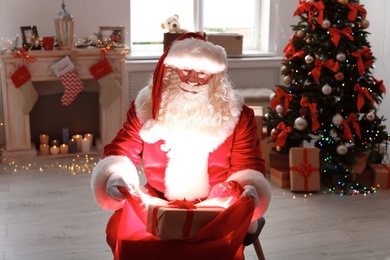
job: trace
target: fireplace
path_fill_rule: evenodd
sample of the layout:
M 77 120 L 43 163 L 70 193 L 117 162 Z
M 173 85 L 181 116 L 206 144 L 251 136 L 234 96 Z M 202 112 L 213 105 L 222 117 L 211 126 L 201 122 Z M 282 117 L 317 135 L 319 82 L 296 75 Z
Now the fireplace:
M 54 137 L 59 137 L 62 126 L 63 115 L 78 114 L 73 118 L 67 119 L 63 127 L 69 127 L 69 133 L 80 134 L 94 131 L 95 142 L 98 152 L 114 137 L 117 131 L 122 125 L 125 119 L 128 106 L 128 97 L 127 82 L 124 57 L 128 50 L 116 49 L 106 53 L 106 57 L 112 69 L 115 77 L 122 87 L 120 96 L 108 106 L 102 106 L 98 101 L 101 94 L 100 87 L 89 71 L 90 67 L 102 59 L 100 49 L 74 49 L 70 50 L 60 50 L 46 51 L 42 50 L 30 51 L 28 54 L 36 59 L 34 63 L 23 61 L 31 75 L 33 84 L 40 95 L 32 111 L 28 114 L 23 114 L 21 108 L 24 101 L 22 93 L 15 88 L 10 78 L 13 72 L 22 66 L 23 59 L 10 54 L 0 56 L 1 63 L 3 104 L 4 113 L 5 147 L 2 153 L 2 159 L 10 158 L 14 159 L 23 158 L 33 158 L 39 156 L 36 149 L 37 135 L 50 131 Z M 76 69 L 78 75 L 84 84 L 84 89 L 68 107 L 63 107 L 60 101 L 64 88 L 62 84 L 52 71 L 50 66 L 66 56 L 69 56 Z M 85 115 L 87 119 L 78 118 L 81 110 L 90 110 Z M 93 125 L 93 129 L 87 129 L 89 124 Z M 51 118 L 44 119 L 46 115 Z M 50 92 L 50 94 L 44 93 L 40 92 Z M 47 127 L 42 125 L 47 123 Z

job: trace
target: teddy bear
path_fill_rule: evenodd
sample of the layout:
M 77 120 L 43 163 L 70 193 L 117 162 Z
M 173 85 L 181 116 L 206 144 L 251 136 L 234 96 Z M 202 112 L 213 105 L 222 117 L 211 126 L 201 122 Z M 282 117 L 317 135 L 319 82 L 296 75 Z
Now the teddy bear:
M 164 29 L 168 30 L 169 33 L 187 33 L 188 31 L 184 29 L 181 29 L 180 23 L 178 19 L 179 19 L 179 15 L 175 14 L 173 15 L 168 17 L 161 25 L 162 29 Z

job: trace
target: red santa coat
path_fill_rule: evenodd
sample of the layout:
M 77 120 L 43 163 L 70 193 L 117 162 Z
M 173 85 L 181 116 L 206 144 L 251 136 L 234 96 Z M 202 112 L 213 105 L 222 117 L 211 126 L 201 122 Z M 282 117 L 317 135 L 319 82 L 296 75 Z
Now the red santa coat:
M 127 120 L 111 143 L 105 146 L 104 157 L 95 168 L 92 177 L 92 188 L 97 202 L 105 209 L 119 209 L 121 204 L 105 195 L 105 183 L 110 174 L 121 171 L 127 182 L 135 185 L 139 185 L 138 173 L 136 169 L 142 163 L 148 187 L 152 194 L 157 194 L 170 200 L 186 198 L 188 200 L 206 199 L 214 185 L 232 180 L 238 181 L 242 186 L 253 185 L 257 190 L 259 197 L 259 203 L 254 214 L 254 219 L 263 215 L 268 206 L 270 199 L 270 190 L 268 182 L 265 178 L 265 165 L 258 136 L 257 126 L 253 110 L 246 106 L 241 99 L 233 105 L 233 110 L 238 111 L 237 115 L 214 134 L 201 135 L 197 132 L 191 133 L 168 133 L 152 119 L 149 99 L 151 91 L 145 87 L 140 93 L 136 101 L 132 102 L 127 114 Z

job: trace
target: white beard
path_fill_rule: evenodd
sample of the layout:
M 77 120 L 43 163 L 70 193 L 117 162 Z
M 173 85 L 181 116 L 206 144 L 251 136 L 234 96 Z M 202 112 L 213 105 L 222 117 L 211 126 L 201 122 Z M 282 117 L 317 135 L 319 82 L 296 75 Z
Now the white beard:
M 141 131 L 141 136 L 145 142 L 154 143 L 161 139 L 166 142 L 160 149 L 166 152 L 169 159 L 165 173 L 166 197 L 171 200 L 178 199 L 196 200 L 207 197 L 209 191 L 208 160 L 209 154 L 213 151 L 231 134 L 239 117 L 231 114 L 229 108 L 227 110 L 228 102 L 215 102 L 215 105 L 210 104 L 210 90 L 213 88 L 209 85 L 194 87 L 181 82 L 179 77 L 176 72 L 172 72 L 169 84 L 165 88 L 162 94 L 162 99 L 160 109 L 155 120 L 150 120 L 145 123 Z

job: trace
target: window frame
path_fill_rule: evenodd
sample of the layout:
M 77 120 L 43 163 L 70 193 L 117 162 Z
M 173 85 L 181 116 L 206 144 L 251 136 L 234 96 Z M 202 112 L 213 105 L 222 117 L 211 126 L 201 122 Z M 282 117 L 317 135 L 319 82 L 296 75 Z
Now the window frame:
M 256 21 L 259 26 L 254 34 L 255 37 L 258 37 L 257 44 L 259 47 L 256 49 L 252 47 L 248 48 L 245 43 L 243 47 L 243 54 L 238 55 L 242 57 L 268 57 L 275 54 L 275 50 L 271 50 L 271 47 L 276 45 L 275 37 L 276 29 L 276 8 L 270 4 L 272 0 L 258 0 L 258 3 L 259 15 L 255 17 Z M 163 44 L 154 44 L 154 48 L 146 45 L 134 47 L 132 43 L 131 26 L 131 18 L 130 20 L 130 28 L 129 33 L 130 41 L 129 45 L 131 50 L 129 57 L 139 58 L 158 57 L 163 53 Z M 193 6 L 194 12 L 193 16 L 194 24 L 194 31 L 203 31 L 203 22 L 202 15 L 203 2 L 207 0 L 193 0 Z M 131 0 L 130 1 L 130 9 L 131 7 Z

